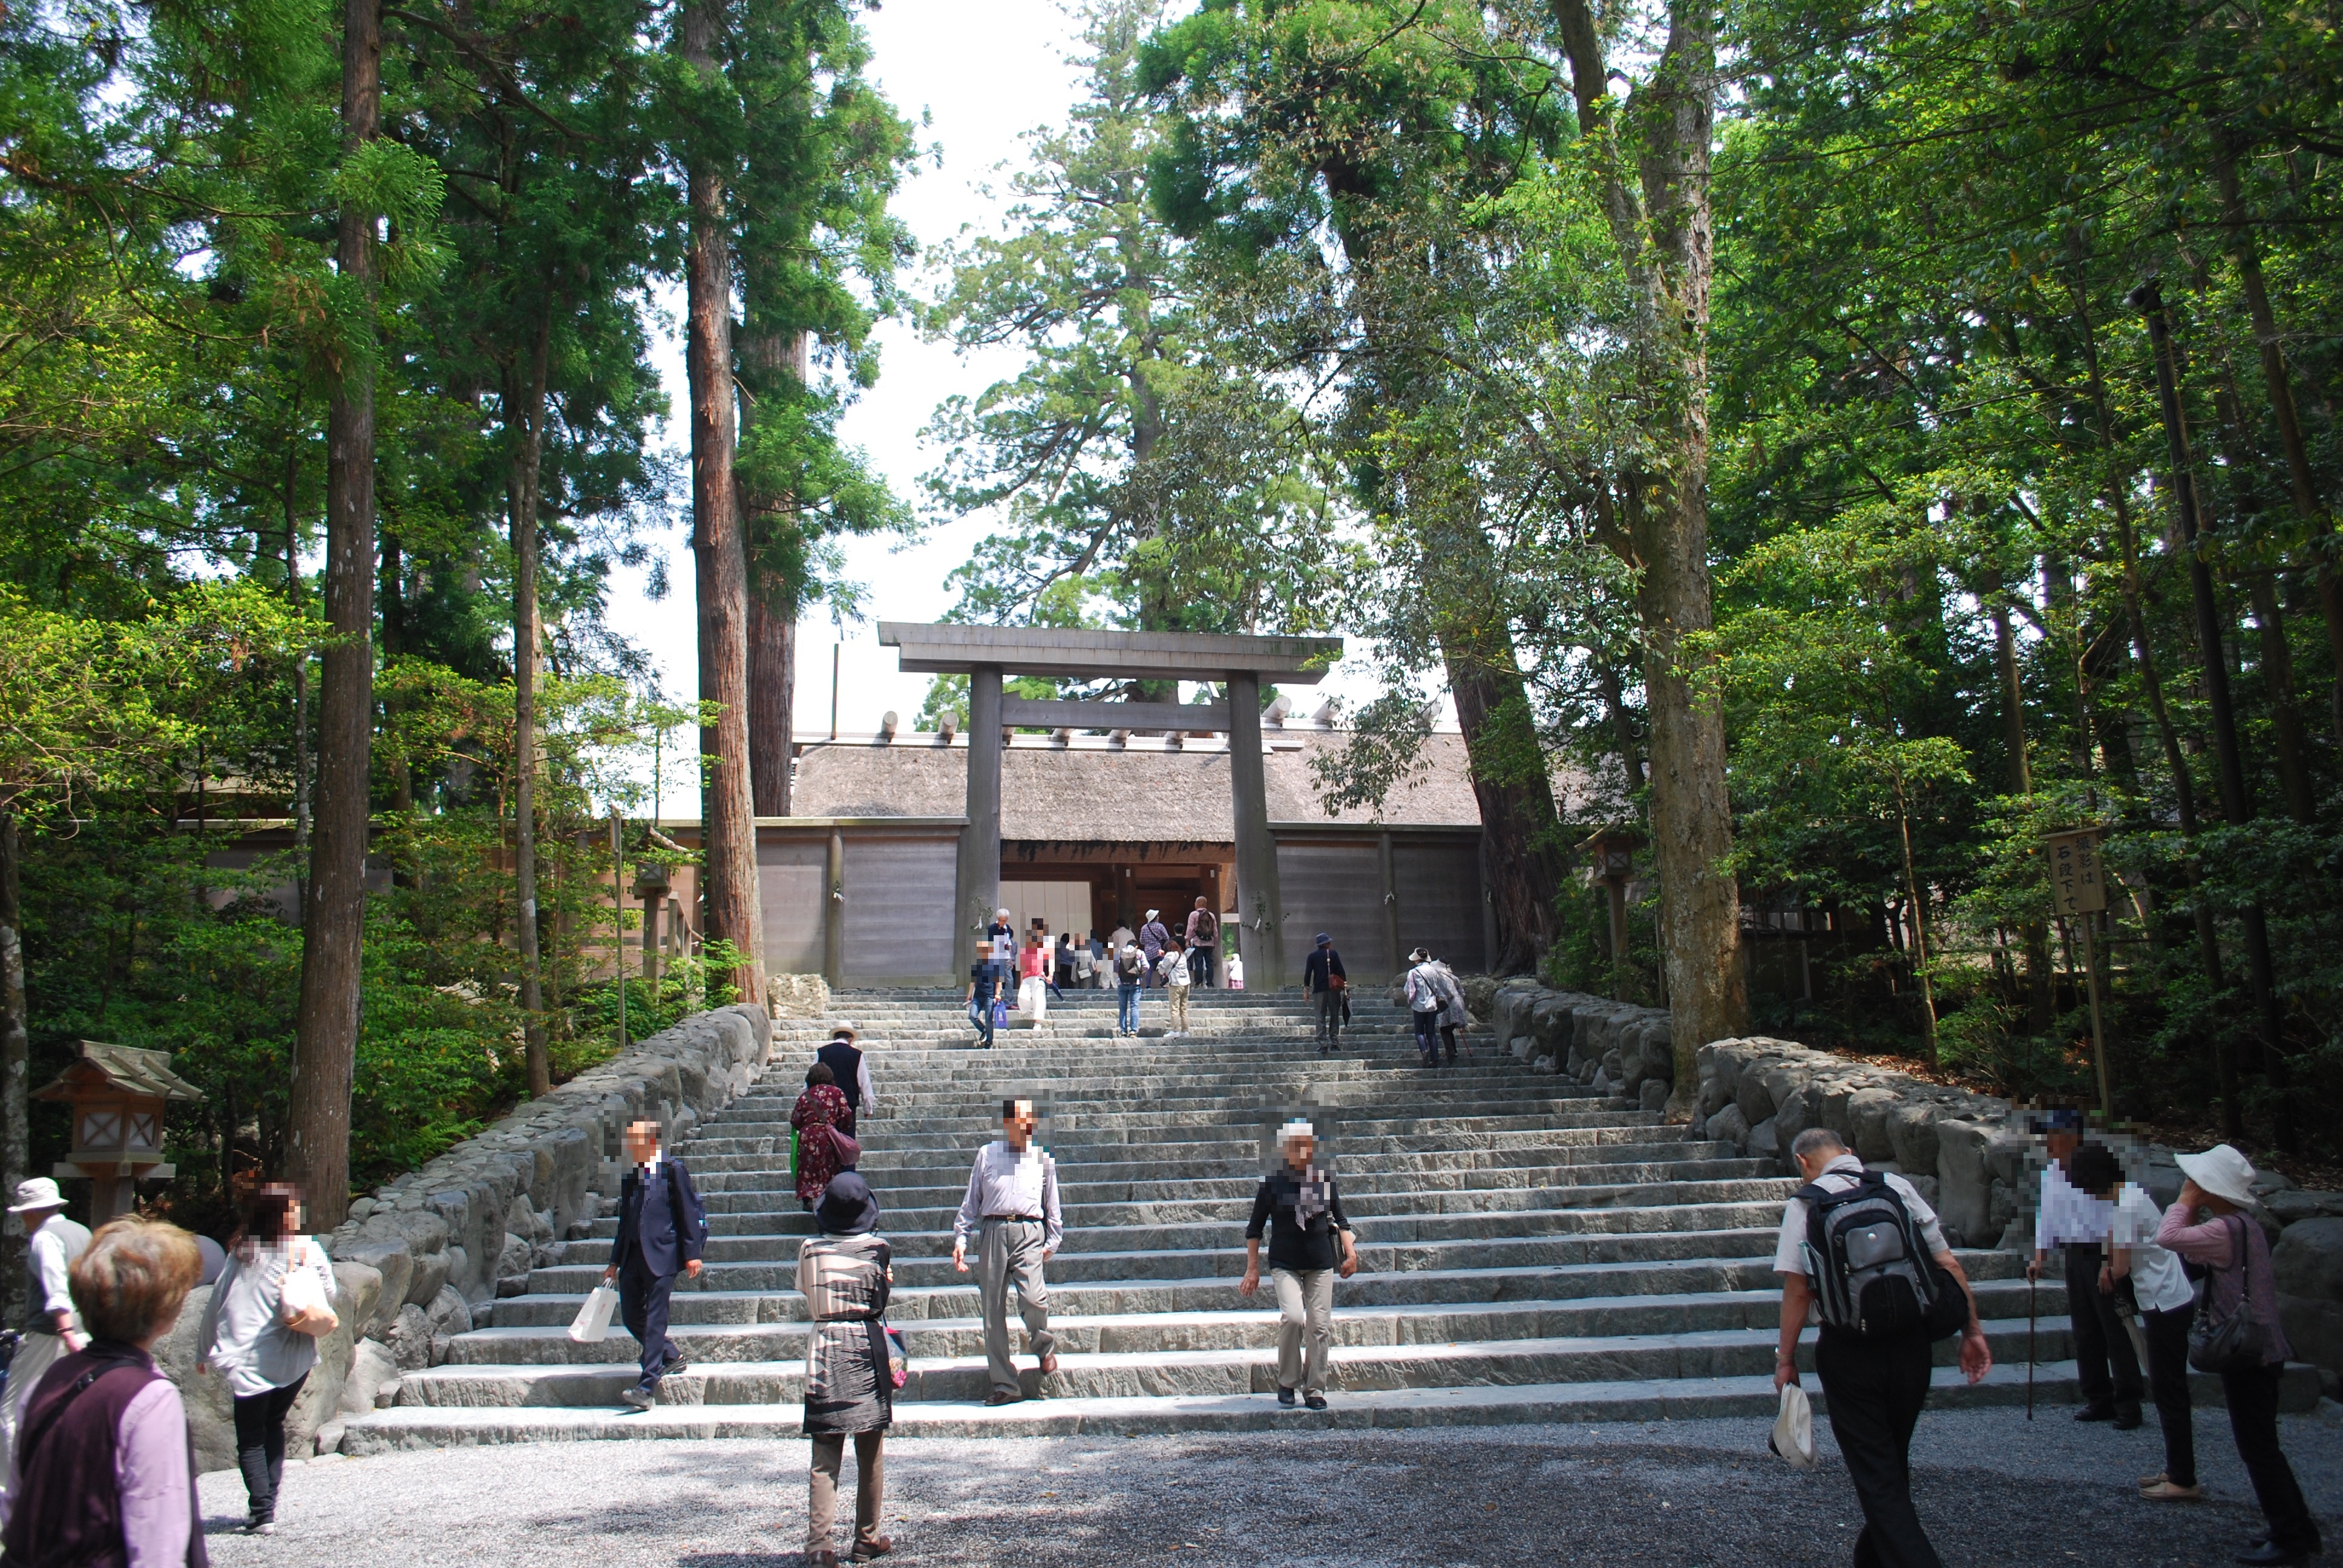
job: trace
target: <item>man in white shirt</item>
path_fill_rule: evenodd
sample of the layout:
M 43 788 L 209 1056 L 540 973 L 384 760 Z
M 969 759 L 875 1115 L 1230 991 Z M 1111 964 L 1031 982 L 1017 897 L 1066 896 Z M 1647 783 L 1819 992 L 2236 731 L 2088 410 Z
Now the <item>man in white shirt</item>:
M 2101 1201 L 2109 1210 L 2108 1262 L 2101 1268 L 2097 1291 L 2103 1302 L 2117 1303 L 2127 1288 L 2138 1311 L 2147 1362 L 2147 1382 L 2157 1406 L 2165 1450 L 2164 1470 L 2140 1480 L 2141 1496 L 2153 1501 L 2196 1501 L 2203 1496 L 2197 1477 L 2187 1352 L 2188 1331 L 2195 1309 L 2195 1291 L 2177 1256 L 2155 1241 L 2163 1215 L 2152 1198 L 2139 1186 L 2123 1180 L 2121 1163 L 2113 1149 L 2092 1143 L 2074 1152 L 2068 1176 L 2077 1189 Z
M 1000 1406 L 1026 1397 L 1011 1353 L 1007 1320 L 1008 1296 L 1012 1284 L 1017 1292 L 1030 1349 L 1036 1354 L 1041 1376 L 1053 1374 L 1059 1365 L 1049 1324 L 1044 1266 L 1062 1242 L 1062 1221 L 1054 1159 L 1032 1140 L 1039 1121 L 1032 1100 L 1016 1098 L 1002 1102 L 1002 1137 L 980 1151 L 954 1224 L 953 1261 L 956 1271 L 967 1273 L 966 1248 L 971 1233 L 978 1238 L 978 1266 L 989 1366 L 994 1388 L 983 1402 Z
M 2028 1280 L 2039 1280 L 2052 1247 L 2063 1248 L 2064 1272 L 2078 1378 L 2085 1402 L 2074 1418 L 2084 1422 L 2112 1421 L 2117 1430 L 2133 1430 L 2142 1425 L 2143 1382 L 2137 1360 L 2112 1296 L 2099 1290 L 2115 1211 L 2111 1204 L 2078 1189 L 2068 1177 L 2072 1163 L 2083 1143 L 2083 1120 L 2079 1111 L 2055 1109 L 2037 1113 L 2029 1124 L 2043 1140 L 2048 1158 L 2041 1173 L 2036 1231 L 2036 1253 L 2028 1268 Z
M 1856 1564 L 1894 1563 L 1903 1568 L 1942 1568 L 1920 1523 L 1910 1495 L 1910 1439 L 1931 1387 L 1932 1345 L 1924 1328 L 1893 1338 L 1867 1337 L 1825 1322 L 1819 1330 L 1815 1365 L 1825 1390 L 1827 1413 L 1866 1521 L 1853 1548 Z M 1799 1380 L 1795 1359 L 1798 1341 L 1810 1318 L 1819 1319 L 1817 1295 L 1809 1277 L 1809 1201 L 1794 1196 L 1785 1207 L 1773 1267 L 1784 1282 L 1775 1391 Z M 1860 1186 L 1865 1171 L 1835 1131 L 1810 1127 L 1794 1140 L 1793 1154 L 1808 1184 L 1829 1195 Z M 1969 1285 L 1932 1208 L 1903 1176 L 1889 1172 L 1882 1180 L 1901 1202 L 1926 1252 L 1968 1294 Z M 1961 1369 L 1972 1385 L 1989 1372 L 1992 1359 L 1971 1296 L 1959 1353 Z
M 5 1489 L 14 1470 L 11 1455 L 23 1407 L 48 1367 L 60 1357 L 84 1350 L 88 1342 L 70 1295 L 68 1269 L 91 1242 L 90 1230 L 65 1217 L 65 1202 L 55 1180 L 40 1176 L 20 1182 L 8 1212 L 20 1216 L 26 1229 L 29 1321 L 26 1332 L 10 1366 L 5 1399 L 0 1399 L 0 1519 L 5 1519 Z

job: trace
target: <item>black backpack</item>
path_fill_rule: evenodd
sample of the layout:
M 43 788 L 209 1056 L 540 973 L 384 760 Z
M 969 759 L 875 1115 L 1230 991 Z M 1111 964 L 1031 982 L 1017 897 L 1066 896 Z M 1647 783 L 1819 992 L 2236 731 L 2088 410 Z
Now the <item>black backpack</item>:
M 1932 1342 L 1959 1332 L 1967 1322 L 1968 1300 L 1957 1282 L 1928 1255 L 1906 1204 L 1882 1175 L 1865 1171 L 1852 1188 L 1835 1192 L 1811 1182 L 1795 1194 L 1808 1203 L 1805 1255 L 1823 1323 L 1865 1339 L 1886 1340 L 1924 1332 Z

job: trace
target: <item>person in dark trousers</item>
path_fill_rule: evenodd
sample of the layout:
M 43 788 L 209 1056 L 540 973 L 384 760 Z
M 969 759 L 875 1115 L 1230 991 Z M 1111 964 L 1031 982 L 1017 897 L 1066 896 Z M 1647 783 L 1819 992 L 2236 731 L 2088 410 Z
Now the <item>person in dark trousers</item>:
M 1270 1262 L 1281 1318 L 1278 1344 L 1278 1402 L 1292 1408 L 1298 1387 L 1309 1410 L 1325 1410 L 1324 1391 L 1331 1341 L 1333 1277 L 1351 1278 L 1359 1267 L 1354 1237 L 1332 1174 L 1316 1162 L 1314 1128 L 1299 1118 L 1283 1125 L 1279 1134 L 1279 1161 L 1257 1190 L 1246 1232 L 1247 1265 L 1238 1291 L 1249 1298 L 1259 1289 L 1262 1238 L 1268 1231 Z
M 1200 895 L 1194 900 L 1194 908 L 1187 917 L 1184 936 L 1192 985 L 1208 989 L 1215 983 L 1214 957 L 1220 940 L 1219 918 L 1210 910 L 1208 899 Z
M 2187 1334 L 2194 1313 L 2194 1290 L 2177 1257 L 2154 1242 L 2163 1214 L 2140 1185 L 2124 1181 L 2118 1156 L 2104 1145 L 2091 1144 L 2074 1153 L 2069 1176 L 2077 1190 L 2107 1205 L 2112 1216 L 2108 1264 L 2104 1265 L 2097 1289 L 2111 1299 L 2128 1295 L 2137 1311 L 2146 1344 L 2149 1389 L 2156 1403 L 2165 1450 L 2165 1468 L 2139 1480 L 2141 1496 L 2150 1501 L 2194 1501 L 2201 1498 L 2194 1454 L 2192 1400 L 2188 1384 Z
M 2217 1325 L 2243 1312 L 2259 1332 L 2262 1354 L 2259 1364 L 2220 1373 L 2233 1438 L 2268 1523 L 2268 1533 L 2235 1560 L 2251 1565 L 2288 1565 L 2305 1563 L 2322 1550 L 2321 1533 L 2279 1444 L 2277 1420 L 2279 1383 L 2291 1348 L 2280 1324 L 2270 1247 L 2259 1224 L 2244 1211 L 2257 1205 L 2253 1168 L 2241 1153 L 2226 1143 L 2200 1154 L 2176 1157 L 2186 1181 L 2176 1201 L 2164 1216 L 2156 1237 L 2157 1244 L 2208 1270 L 2205 1313 Z
M 987 960 L 980 959 L 971 968 L 967 1001 L 970 1019 L 978 1032 L 982 1049 L 991 1049 L 994 1042 L 992 1014 L 993 999 L 997 993 L 999 979 L 995 966 Z
M 2036 1232 L 2036 1253 L 2027 1270 L 2029 1281 L 2040 1278 L 2052 1246 L 2061 1250 L 2078 1380 L 2085 1402 L 2074 1418 L 2083 1422 L 2111 1422 L 2118 1431 L 2142 1426 L 2143 1382 L 2135 1352 L 2113 1296 L 2098 1288 L 2107 1262 L 2107 1242 L 2113 1218 L 2112 1207 L 2081 1190 L 2069 1176 L 2073 1161 L 2085 1146 L 2082 1113 L 2071 1109 L 2054 1109 L 2037 1113 L 2031 1121 L 2049 1156 L 2041 1175 Z
M 1866 1337 L 1825 1322 L 1820 1327 L 1814 1364 L 1824 1387 L 1827 1413 L 1865 1519 L 1852 1553 L 1856 1568 L 1941 1568 L 1940 1560 L 1920 1524 L 1910 1493 L 1909 1441 L 1930 1389 L 1932 1355 L 1925 1327 L 1893 1338 Z M 1827 1265 L 1810 1244 L 1807 1198 L 1790 1199 L 1779 1231 L 1774 1269 L 1784 1282 L 1775 1392 L 1799 1379 L 1795 1357 L 1799 1338 L 1818 1304 L 1809 1269 Z M 1903 1205 L 1927 1251 L 1970 1299 L 1959 1352 L 1960 1368 L 1972 1385 L 1986 1376 L 1992 1361 L 1964 1270 L 1946 1241 L 1935 1211 L 1903 1176 L 1887 1172 L 1883 1180 Z M 1797 1134 L 1792 1152 L 1807 1184 L 1828 1194 L 1859 1186 L 1865 1169 L 1835 1131 L 1812 1127 Z
M 199 1372 L 221 1375 L 231 1393 L 238 1465 L 247 1490 L 246 1533 L 272 1535 L 287 1449 L 286 1421 L 317 1359 L 316 1334 L 332 1332 L 332 1319 L 289 1322 L 285 1310 L 287 1284 L 305 1274 L 317 1302 L 331 1302 L 337 1289 L 328 1258 L 314 1239 L 303 1233 L 304 1211 L 298 1189 L 290 1183 L 266 1182 L 255 1189 L 244 1205 L 242 1219 L 196 1333 Z
M 840 1128 L 850 1136 L 855 1136 L 860 1115 L 877 1112 L 878 1103 L 866 1054 L 859 1046 L 859 1031 L 853 1022 L 842 1020 L 831 1026 L 830 1041 L 815 1052 L 817 1060 L 830 1069 L 833 1082 L 845 1096 L 850 1113 Z
M 1342 1019 L 1342 993 L 1347 985 L 1346 970 L 1328 932 L 1317 933 L 1314 950 L 1304 961 L 1304 996 L 1312 1000 L 1316 1013 L 1316 1037 L 1322 1055 L 1338 1043 Z
M 659 1123 L 645 1119 L 629 1124 L 623 1138 L 630 1168 L 621 1183 L 619 1226 L 603 1281 L 618 1282 L 623 1322 L 641 1346 L 639 1382 L 622 1394 L 623 1402 L 639 1410 L 652 1407 L 660 1378 L 684 1370 L 687 1363 L 667 1332 L 671 1294 L 679 1272 L 696 1281 L 702 1273 L 707 1224 L 703 1204 L 682 1161 L 662 1155 Z

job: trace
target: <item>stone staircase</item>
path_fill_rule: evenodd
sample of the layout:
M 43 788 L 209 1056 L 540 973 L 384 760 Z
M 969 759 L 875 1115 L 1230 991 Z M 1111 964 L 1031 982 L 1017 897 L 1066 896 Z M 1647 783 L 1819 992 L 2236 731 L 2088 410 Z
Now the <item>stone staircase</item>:
M 1778 1297 L 1769 1261 L 1787 1181 L 1724 1143 L 1689 1140 L 1649 1113 L 1494 1053 L 1485 1034 L 1454 1071 L 1424 1072 L 1397 1015 L 1373 1000 L 1340 1051 L 1321 1057 L 1297 996 L 1204 990 L 1194 997 L 1189 1038 L 1164 1040 L 1161 993 L 1148 994 L 1140 1040 L 1114 1040 L 1112 994 L 1072 991 L 1040 1030 L 1013 1026 L 990 1052 L 977 1050 L 956 998 L 916 991 L 840 996 L 870 1049 L 882 1113 L 863 1120 L 861 1171 L 879 1194 L 897 1262 L 890 1322 L 907 1332 L 913 1360 L 895 1409 L 898 1432 L 965 1435 L 1232 1430 L 1290 1422 L 1396 1425 L 1768 1414 Z M 450 1347 L 446 1364 L 407 1374 L 344 1433 L 343 1452 L 547 1439 L 792 1435 L 798 1428 L 805 1331 L 793 1261 L 810 1223 L 789 1190 L 788 1119 L 817 1030 L 783 1025 L 765 1081 L 698 1130 L 682 1151 L 707 1201 L 712 1227 L 702 1285 L 679 1284 L 670 1331 L 689 1361 L 647 1413 L 619 1404 L 637 1352 L 622 1331 L 597 1346 L 571 1343 L 564 1331 L 598 1276 L 617 1221 L 608 1215 Z M 950 1229 L 975 1149 L 993 1135 L 1003 1094 L 1034 1095 L 1060 1171 L 1067 1241 L 1048 1271 L 1061 1365 L 1045 1382 L 1027 1371 L 1028 1402 L 989 1410 L 975 1277 L 952 1271 Z M 1317 1121 L 1360 1235 L 1361 1273 L 1338 1286 L 1331 1412 L 1281 1412 L 1273 1402 L 1275 1314 L 1268 1295 L 1240 1297 L 1243 1228 L 1270 1127 L 1297 1111 Z M 1968 1389 L 1938 1346 L 1940 1399 L 2008 1403 L 2025 1397 L 2028 1298 L 2016 1254 L 1968 1252 L 1997 1364 L 1986 1384 Z M 2074 1399 L 2063 1295 L 2046 1289 L 2035 1329 L 2036 1399 Z

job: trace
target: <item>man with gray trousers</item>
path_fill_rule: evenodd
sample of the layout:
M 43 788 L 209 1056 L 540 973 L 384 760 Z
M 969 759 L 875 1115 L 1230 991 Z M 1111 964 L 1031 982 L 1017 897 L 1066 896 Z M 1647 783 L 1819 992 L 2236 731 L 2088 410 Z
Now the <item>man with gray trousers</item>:
M 1054 1159 L 1032 1140 L 1039 1120 L 1031 1099 L 1013 1098 L 1002 1101 L 1002 1138 L 987 1144 L 976 1157 L 965 1198 L 955 1219 L 952 1257 L 956 1271 L 967 1273 L 966 1248 L 971 1234 L 978 1239 L 978 1265 L 990 1374 L 993 1386 L 984 1403 L 1000 1406 L 1025 1397 L 1011 1354 L 1007 1319 L 1008 1296 L 1012 1284 L 1018 1292 L 1029 1343 L 1044 1378 L 1057 1371 L 1058 1362 L 1049 1324 L 1044 1266 L 1062 1242 L 1062 1221 Z

